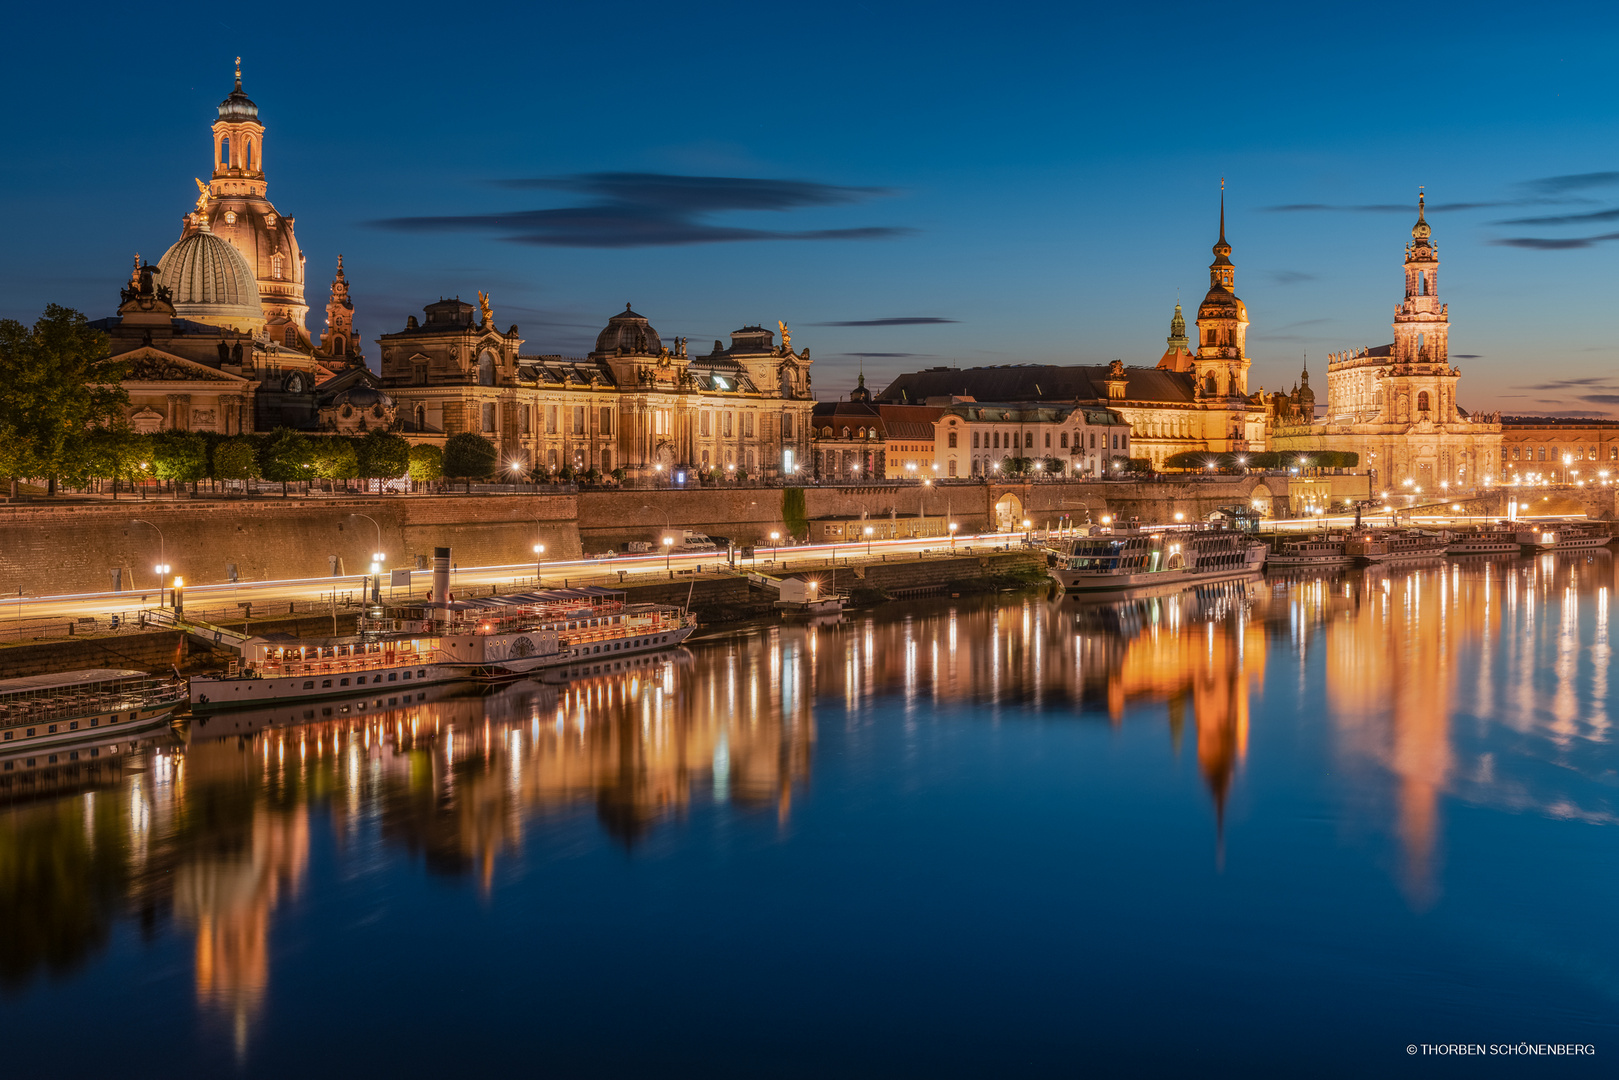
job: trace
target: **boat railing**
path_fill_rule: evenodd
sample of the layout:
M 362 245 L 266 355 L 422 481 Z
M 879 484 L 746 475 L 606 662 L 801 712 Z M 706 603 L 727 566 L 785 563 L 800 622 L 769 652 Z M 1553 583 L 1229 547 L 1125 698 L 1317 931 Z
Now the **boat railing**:
M 248 677 L 338 674 L 433 662 L 433 654 L 406 650 L 394 650 L 352 658 L 337 658 L 294 660 L 270 660 L 243 666 L 242 673 Z

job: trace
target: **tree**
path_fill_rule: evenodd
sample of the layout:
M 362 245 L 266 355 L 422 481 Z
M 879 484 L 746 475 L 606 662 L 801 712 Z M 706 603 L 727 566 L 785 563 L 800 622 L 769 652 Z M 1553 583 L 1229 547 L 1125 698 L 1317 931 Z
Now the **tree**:
M 371 431 L 360 439 L 357 447 L 359 475 L 365 478 L 383 480 L 400 478 L 408 472 L 411 447 L 408 441 L 401 435 L 384 431 Z
M 1066 465 L 1060 458 L 1048 456 L 1040 460 L 1041 470 L 1048 475 L 1055 477 L 1063 475 Z
M 150 475 L 152 451 L 151 438 L 123 426 L 93 428 L 90 434 L 87 446 L 87 469 L 90 476 L 112 480 L 113 499 L 118 496 L 118 483 L 120 479 L 128 480 L 132 489 L 138 481 Z
M 259 446 L 259 470 L 263 478 L 282 483 L 283 497 L 287 496 L 287 483 L 308 480 L 312 470 L 314 450 L 308 437 L 300 432 L 285 428 L 278 428 Z
M 619 467 L 612 470 L 611 475 L 615 482 L 622 484 L 627 478 L 627 470 L 622 467 Z
M 1032 464 L 1032 459 L 1018 456 L 1003 459 L 1001 472 L 1005 475 L 1012 476 L 1020 476 L 1030 471 Z
M 121 419 L 129 397 L 120 384 L 126 368 L 108 358 L 109 346 L 107 336 L 91 328 L 84 314 L 52 303 L 31 329 L 14 320 L 0 320 L 0 368 L 6 375 L 0 382 L 0 470 L 10 476 L 14 495 L 18 477 L 47 477 L 49 493 L 55 494 L 57 476 L 85 472 L 92 429 Z
M 160 480 L 167 480 L 176 485 L 183 483 L 195 483 L 207 476 L 208 466 L 207 442 L 200 434 L 181 431 L 165 431 L 152 435 L 152 473 Z M 173 489 L 178 496 L 178 486 Z
M 358 457 L 353 440 L 342 436 L 330 436 L 316 441 L 313 446 L 311 470 L 316 476 L 328 480 L 328 490 L 335 493 L 335 481 L 340 480 L 346 481 L 358 476 Z
M 417 484 L 438 481 L 443 475 L 443 452 L 439 447 L 428 444 L 421 444 L 411 447 L 409 454 L 408 471 L 410 479 Z
M 445 476 L 454 479 L 466 479 L 467 485 L 466 489 L 470 494 L 470 484 L 473 479 L 485 479 L 494 473 L 498 460 L 498 451 L 490 440 L 476 433 L 462 432 L 449 438 L 445 445 L 443 456 L 443 468 Z
M 258 475 L 258 449 L 254 440 L 249 437 L 236 437 L 220 443 L 213 452 L 213 474 L 216 479 L 228 481 L 240 481 L 244 483 Z

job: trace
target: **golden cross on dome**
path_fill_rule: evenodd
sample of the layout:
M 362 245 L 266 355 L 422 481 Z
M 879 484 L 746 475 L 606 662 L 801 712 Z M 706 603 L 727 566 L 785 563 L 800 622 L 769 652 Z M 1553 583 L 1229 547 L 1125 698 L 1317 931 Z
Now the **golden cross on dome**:
M 240 81 L 241 75 L 241 57 L 237 56 L 235 59 L 235 76 L 238 82 Z

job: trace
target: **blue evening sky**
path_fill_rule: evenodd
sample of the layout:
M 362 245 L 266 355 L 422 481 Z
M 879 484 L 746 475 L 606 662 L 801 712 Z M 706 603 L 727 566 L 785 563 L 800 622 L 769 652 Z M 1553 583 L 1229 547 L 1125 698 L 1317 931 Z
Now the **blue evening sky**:
M 1319 377 L 1329 350 L 1388 342 L 1418 185 L 1427 185 L 1464 406 L 1518 413 L 1619 413 L 1612 297 L 1619 240 L 1615 5 L 1382 4 L 621 4 L 220 6 L 30 5 L 8 15 L 7 148 L 0 165 L 0 316 L 31 320 L 50 301 L 109 315 L 134 251 L 155 261 L 174 240 L 209 163 L 209 128 L 238 54 L 265 124 L 270 199 L 296 222 L 309 267 L 310 326 L 318 330 L 335 256 L 344 253 L 366 345 L 439 296 L 491 291 L 498 322 L 520 324 L 527 352 L 584 353 L 605 319 L 629 301 L 667 337 L 687 336 L 700 351 L 742 324 L 786 322 L 815 359 L 814 381 L 823 399 L 848 391 L 861 361 L 874 385 L 912 366 L 1157 360 L 1177 295 L 1192 309 L 1205 290 L 1221 177 L 1228 178 L 1228 235 L 1251 320 L 1252 388 L 1291 385 L 1306 353 Z

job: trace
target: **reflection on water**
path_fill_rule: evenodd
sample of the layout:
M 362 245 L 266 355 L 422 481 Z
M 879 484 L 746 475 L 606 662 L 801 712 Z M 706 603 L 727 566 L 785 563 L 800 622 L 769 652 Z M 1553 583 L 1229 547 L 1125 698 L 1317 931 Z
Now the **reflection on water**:
M 121 923 L 149 936 L 180 932 L 191 942 L 194 994 L 204 1013 L 229 1022 L 240 1053 L 273 994 L 272 936 L 290 904 L 333 883 L 311 871 L 312 848 L 329 847 L 339 866 L 386 862 L 467 883 L 487 903 L 499 902 L 505 866 L 520 876 L 526 835 L 588 827 L 632 859 L 660 829 L 677 848 L 692 808 L 774 822 L 781 844 L 791 840 L 795 805 L 811 790 L 819 722 L 852 731 L 898 713 L 904 724 L 985 724 L 1016 717 L 1119 728 L 1162 724 L 1166 736 L 1152 769 L 1171 769 L 1190 743 L 1210 814 L 1207 850 L 1217 853 L 1228 837 L 1227 806 L 1250 768 L 1250 743 L 1265 723 L 1322 731 L 1326 760 L 1274 750 L 1263 765 L 1340 799 L 1346 828 L 1387 826 L 1398 839 L 1397 879 L 1413 910 L 1429 909 L 1440 894 L 1446 802 L 1613 825 L 1608 693 L 1611 556 L 1599 554 L 1300 575 L 1098 604 L 1027 593 L 1010 599 L 901 606 L 828 625 L 774 625 L 712 638 L 629 671 L 497 688 L 446 688 L 402 702 L 378 699 L 215 716 L 192 724 L 181 739 L 71 768 L 8 769 L 0 779 L 0 985 L 24 995 L 44 978 L 88 978 Z M 1298 700 L 1285 719 L 1258 706 L 1285 687 Z M 842 753 L 880 752 L 855 740 Z

